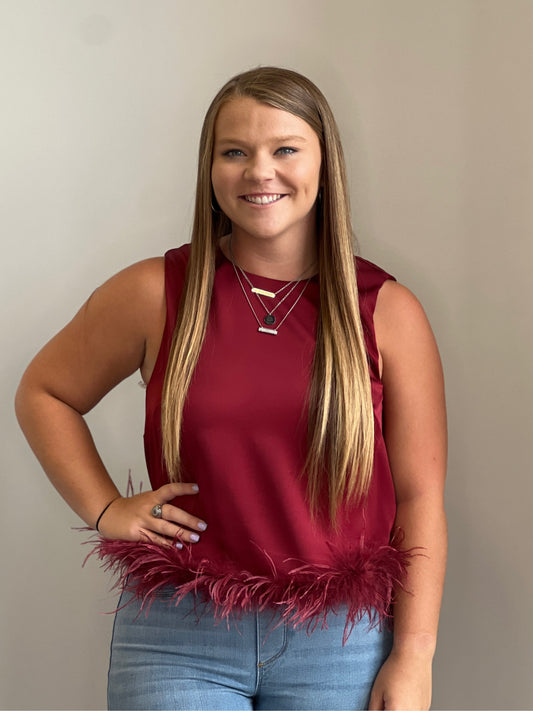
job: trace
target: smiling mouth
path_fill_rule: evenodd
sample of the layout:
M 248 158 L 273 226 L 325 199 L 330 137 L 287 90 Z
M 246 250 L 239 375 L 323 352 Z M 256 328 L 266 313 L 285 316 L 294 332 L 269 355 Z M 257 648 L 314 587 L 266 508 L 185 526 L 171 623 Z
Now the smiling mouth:
M 271 194 L 267 195 L 244 195 L 240 197 L 247 202 L 258 205 L 265 205 L 274 203 L 286 196 L 283 194 Z

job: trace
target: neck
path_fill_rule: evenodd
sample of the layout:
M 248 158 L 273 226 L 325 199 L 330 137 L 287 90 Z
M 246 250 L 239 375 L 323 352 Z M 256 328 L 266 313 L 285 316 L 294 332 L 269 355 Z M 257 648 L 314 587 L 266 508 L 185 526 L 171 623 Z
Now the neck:
M 235 232 L 231 235 L 227 235 L 220 240 L 220 247 L 225 256 L 249 273 L 273 279 L 288 281 L 301 278 L 308 278 L 317 272 L 317 246 L 315 242 L 302 245 L 293 244 L 289 245 L 276 243 L 270 240 L 242 240 Z

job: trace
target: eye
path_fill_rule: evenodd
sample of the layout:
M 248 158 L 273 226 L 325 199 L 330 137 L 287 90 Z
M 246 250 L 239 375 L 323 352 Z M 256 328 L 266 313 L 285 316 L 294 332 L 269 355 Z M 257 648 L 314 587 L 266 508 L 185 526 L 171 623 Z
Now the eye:
M 231 149 L 229 150 L 224 152 L 223 155 L 230 158 L 237 157 L 238 157 L 245 154 L 240 150 L 238 149 Z
M 297 152 L 297 149 L 291 147 L 285 146 L 287 147 L 282 147 L 277 150 L 276 153 L 283 155 L 289 155 L 293 154 Z

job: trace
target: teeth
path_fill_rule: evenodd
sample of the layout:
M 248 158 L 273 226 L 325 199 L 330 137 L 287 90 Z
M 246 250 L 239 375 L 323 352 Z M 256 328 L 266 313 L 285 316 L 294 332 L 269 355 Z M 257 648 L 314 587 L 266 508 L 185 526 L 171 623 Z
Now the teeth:
M 276 195 L 262 196 L 244 196 L 246 200 L 255 204 L 268 204 L 274 202 L 278 200 L 282 197 L 280 193 Z

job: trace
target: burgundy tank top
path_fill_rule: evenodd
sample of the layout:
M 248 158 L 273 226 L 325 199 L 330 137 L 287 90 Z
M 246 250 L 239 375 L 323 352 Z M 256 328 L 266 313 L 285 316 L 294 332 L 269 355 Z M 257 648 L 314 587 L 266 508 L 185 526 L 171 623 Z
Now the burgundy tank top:
M 334 530 L 325 517 L 311 518 L 306 496 L 306 478 L 302 475 L 306 454 L 307 423 L 306 406 L 315 342 L 319 297 L 318 277 L 313 277 L 276 336 L 261 333 L 232 266 L 219 249 L 209 319 L 205 340 L 186 400 L 182 432 L 183 481 L 197 482 L 200 494 L 175 499 L 173 503 L 208 522 L 208 528 L 197 543 L 180 550 L 163 548 L 148 542 L 100 541 L 98 555 L 121 574 L 124 585 L 149 601 L 161 588 L 171 586 L 177 602 L 191 590 L 210 598 L 218 617 L 254 607 L 282 606 L 286 619 L 295 624 L 324 622 L 327 612 L 342 603 L 348 606 L 347 627 L 366 613 L 380 620 L 388 615 L 394 587 L 402 583 L 409 555 L 391 541 L 396 510 L 394 488 L 382 431 L 382 386 L 372 317 L 380 287 L 391 276 L 365 259 L 356 258 L 360 310 L 369 362 L 375 422 L 375 455 L 371 489 L 362 504 L 341 504 L 338 530 Z M 165 254 L 166 323 L 158 357 L 146 394 L 145 453 L 151 484 L 154 490 L 169 481 L 162 459 L 160 416 L 162 386 L 190 249 L 189 244 Z M 285 283 L 249 274 L 253 285 L 274 292 Z M 275 313 L 278 325 L 295 300 L 289 297 Z

